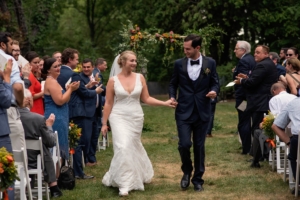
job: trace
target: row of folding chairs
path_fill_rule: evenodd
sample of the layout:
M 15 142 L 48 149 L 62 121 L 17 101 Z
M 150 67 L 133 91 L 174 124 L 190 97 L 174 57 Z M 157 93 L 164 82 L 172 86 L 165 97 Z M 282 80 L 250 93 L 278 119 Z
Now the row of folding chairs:
M 28 169 L 28 165 L 26 157 L 25 149 L 21 147 L 21 150 L 14 150 L 13 153 L 16 164 L 17 163 L 20 181 L 15 181 L 15 190 L 20 192 L 15 194 L 19 194 L 21 200 L 26 200 L 26 195 L 25 188 L 27 188 L 27 192 L 29 200 L 32 200 L 32 194 L 36 193 L 38 200 L 43 200 L 43 192 L 45 193 L 47 200 L 49 200 L 49 188 L 48 183 L 44 182 L 44 187 L 43 184 L 43 173 L 44 165 L 43 146 L 41 136 L 38 140 L 26 140 L 26 149 L 36 150 L 40 151 L 37 157 L 37 169 Z M 55 171 L 60 169 L 61 164 L 60 159 L 60 152 L 57 132 L 55 132 L 56 144 L 53 148 L 52 155 L 53 160 L 55 169 Z M 35 175 L 37 178 L 37 187 L 31 188 L 29 175 Z M 59 169 L 57 169 L 57 164 L 55 163 L 59 163 L 58 164 Z

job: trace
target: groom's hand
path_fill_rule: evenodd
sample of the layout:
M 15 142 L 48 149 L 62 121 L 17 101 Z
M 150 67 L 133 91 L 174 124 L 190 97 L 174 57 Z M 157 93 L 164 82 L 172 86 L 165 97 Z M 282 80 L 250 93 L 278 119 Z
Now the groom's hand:
M 205 96 L 210 98 L 212 99 L 215 99 L 217 95 L 215 91 L 211 91 Z
M 175 108 L 177 107 L 178 103 L 175 98 L 171 97 L 173 98 L 170 98 L 172 107 Z

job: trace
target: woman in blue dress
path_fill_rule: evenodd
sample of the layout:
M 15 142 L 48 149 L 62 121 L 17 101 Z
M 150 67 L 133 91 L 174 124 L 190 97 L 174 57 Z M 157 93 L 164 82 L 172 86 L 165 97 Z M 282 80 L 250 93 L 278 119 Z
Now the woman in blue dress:
M 60 63 L 56 61 L 57 60 L 53 58 L 49 58 L 45 60 L 44 65 L 42 72 L 43 74 L 47 74 L 47 78 L 44 85 L 44 92 L 45 112 L 45 116 L 47 119 L 52 112 L 55 116 L 55 121 L 53 125 L 53 131 L 57 131 L 60 149 L 60 153 L 62 158 L 68 160 L 69 158 L 68 131 L 69 133 L 69 118 L 68 105 L 67 103 L 70 99 L 72 92 L 78 89 L 79 85 L 79 82 L 74 82 L 68 85 L 67 89 L 65 92 L 57 81 L 57 77 L 59 76 L 60 72 Z

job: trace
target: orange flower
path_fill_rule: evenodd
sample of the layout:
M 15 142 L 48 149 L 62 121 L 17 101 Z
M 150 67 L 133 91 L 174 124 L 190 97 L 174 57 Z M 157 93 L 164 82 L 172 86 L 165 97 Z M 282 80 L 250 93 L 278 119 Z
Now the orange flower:
M 70 127 L 73 127 L 75 125 L 72 123 L 70 123 Z
M 1 166 L 0 168 L 0 173 L 1 175 L 4 171 L 4 170 Z
M 9 155 L 6 156 L 8 162 L 10 163 L 13 162 L 13 157 Z
M 81 135 L 81 133 L 78 133 L 78 137 L 82 136 Z
M 263 119 L 263 121 L 264 123 L 267 119 L 265 116 Z
M 135 37 L 133 36 L 129 37 L 132 39 L 130 40 L 134 40 Z
M 270 144 L 269 145 L 273 148 L 277 147 L 276 146 L 274 142 L 275 141 L 271 139 L 267 139 L 266 142 Z
M 69 152 L 71 154 L 75 154 L 75 151 L 72 147 Z
M 0 169 L 3 165 L 3 163 L 0 163 Z

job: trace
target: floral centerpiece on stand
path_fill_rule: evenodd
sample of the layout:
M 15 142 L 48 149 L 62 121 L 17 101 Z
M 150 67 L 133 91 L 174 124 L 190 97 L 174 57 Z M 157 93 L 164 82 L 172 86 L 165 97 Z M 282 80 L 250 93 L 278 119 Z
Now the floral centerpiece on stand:
M 68 136 L 69 142 L 70 154 L 75 154 L 75 148 L 77 147 L 79 139 L 80 139 L 81 135 L 81 128 L 78 128 L 78 125 L 74 123 L 73 122 L 72 120 L 69 124 L 69 132 Z
M 276 147 L 275 142 L 275 134 L 271 127 L 275 119 L 276 118 L 274 114 L 272 114 L 269 110 L 268 115 L 267 115 L 263 118 L 262 127 L 264 131 L 264 133 L 269 139 L 266 140 L 266 142 L 268 142 L 271 147 L 274 148 Z
M 4 192 L 3 193 L 3 199 L 8 200 L 7 189 L 10 186 L 16 181 L 14 180 L 19 180 L 17 171 L 12 154 L 7 151 L 5 147 L 1 147 L 3 148 L 0 148 L 0 191 Z

